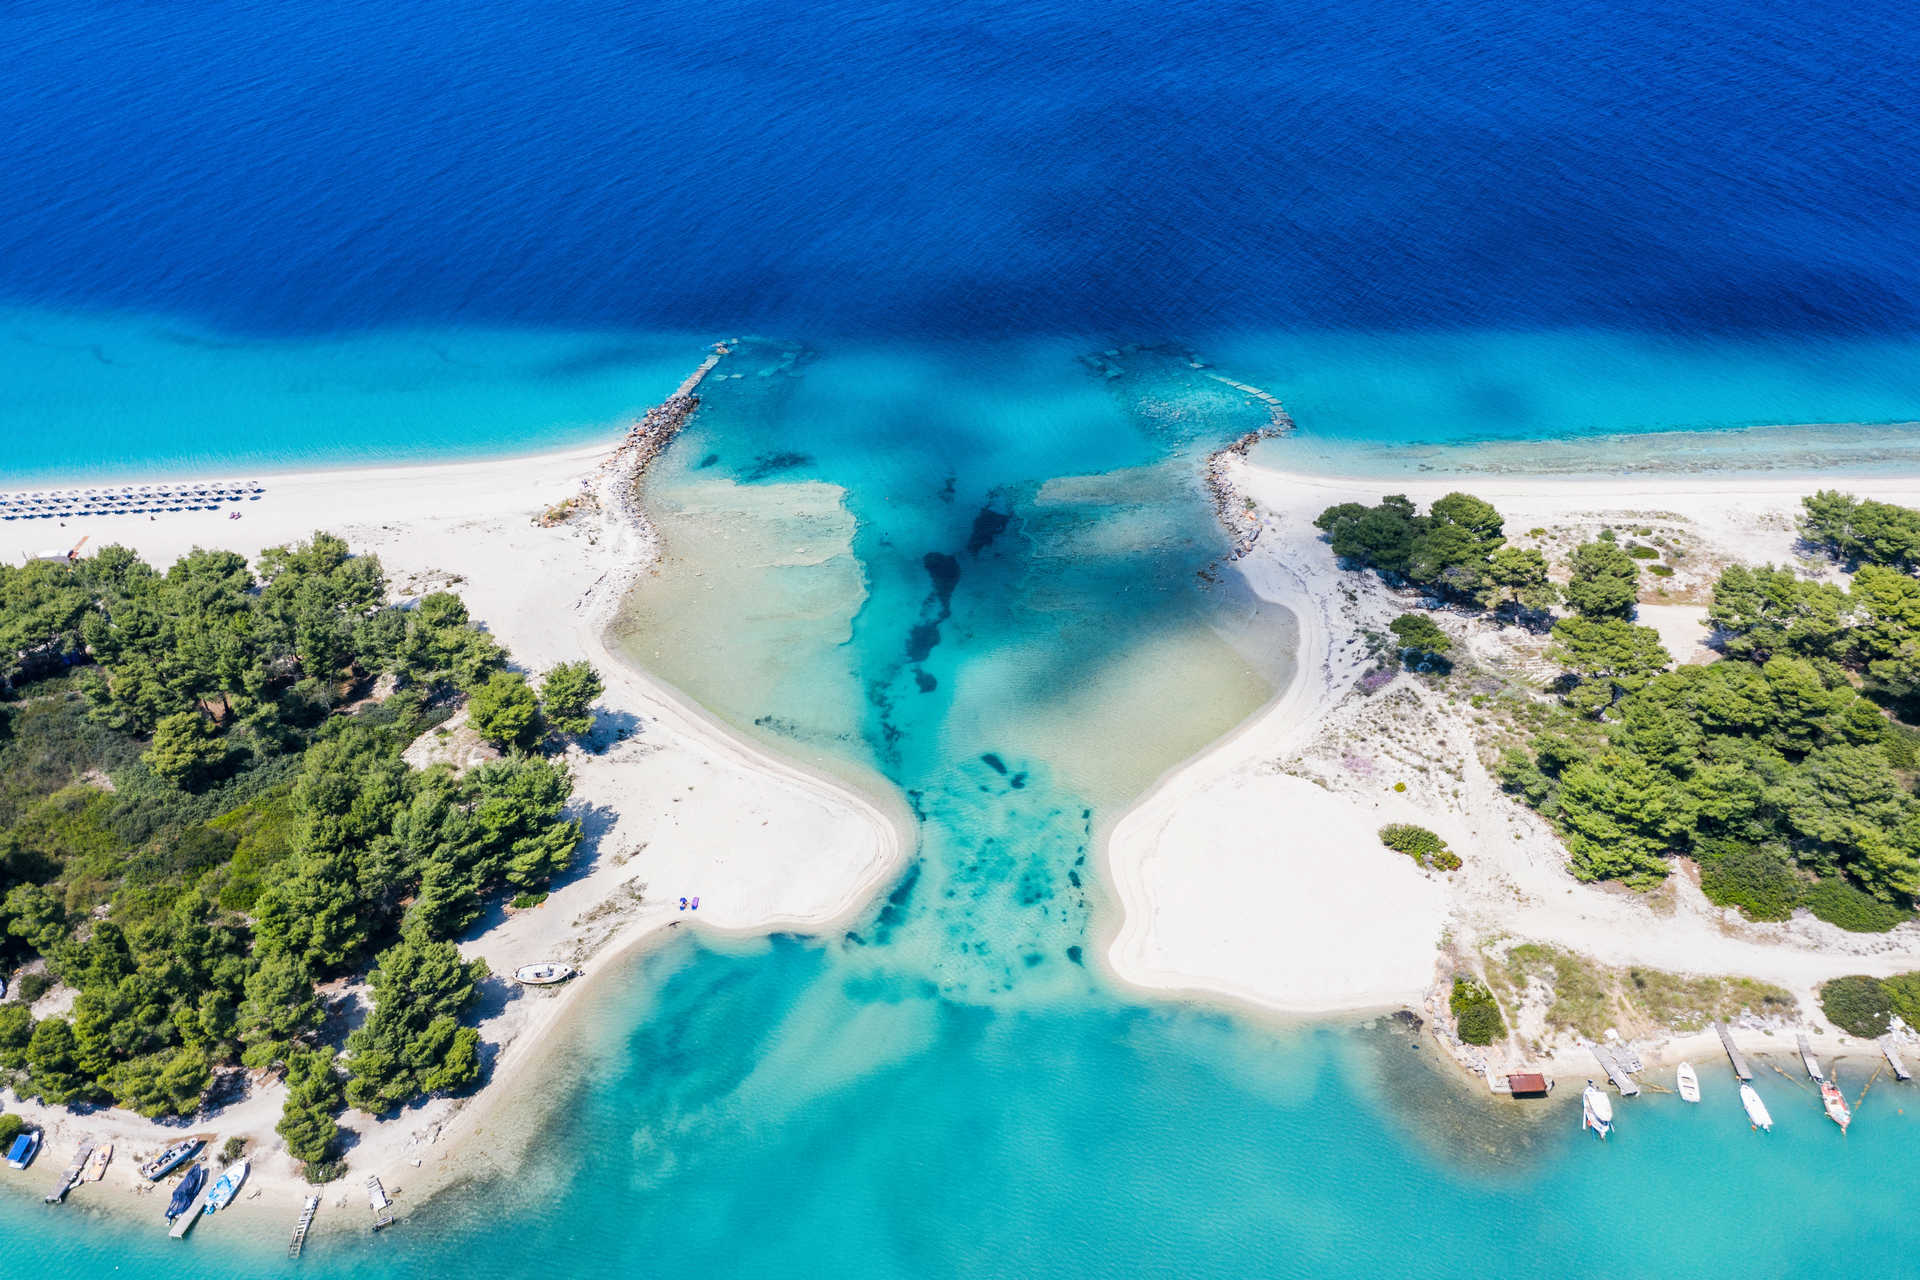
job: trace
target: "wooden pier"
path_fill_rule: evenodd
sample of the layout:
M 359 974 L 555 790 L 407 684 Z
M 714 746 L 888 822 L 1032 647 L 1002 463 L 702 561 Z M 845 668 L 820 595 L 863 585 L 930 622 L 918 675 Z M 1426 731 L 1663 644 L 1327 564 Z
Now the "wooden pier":
M 370 1176 L 367 1183 L 370 1206 L 374 1215 L 373 1230 L 378 1231 L 393 1224 L 392 1201 L 385 1191 L 378 1176 Z
M 1880 1037 L 1878 1043 L 1896 1079 L 1900 1081 L 1909 1081 L 1911 1076 L 1898 1051 L 1891 1036 Z
M 1636 1097 L 1642 1090 L 1629 1072 L 1625 1058 L 1620 1051 L 1606 1045 L 1596 1043 L 1590 1046 L 1594 1057 L 1622 1097 Z M 1635 1057 L 1631 1060 L 1637 1065 L 1639 1060 Z
M 309 1195 L 305 1200 L 301 1213 L 292 1232 L 288 1247 L 288 1259 L 298 1259 L 301 1255 L 305 1242 L 320 1203 L 320 1195 Z
M 1744 1083 L 1753 1081 L 1753 1074 L 1744 1057 L 1733 1041 L 1731 1035 L 1724 1022 L 1715 1021 L 1713 1025 L 1723 1045 L 1738 1080 Z
M 1814 1082 L 1825 1082 L 1825 1077 L 1817 1058 L 1813 1052 L 1807 1036 L 1802 1034 L 1796 1037 L 1797 1047 L 1807 1074 Z
M 71 1163 L 60 1177 L 53 1189 L 44 1198 L 44 1202 L 50 1204 L 61 1203 L 72 1188 L 79 1182 L 95 1146 L 91 1140 L 82 1140 Z

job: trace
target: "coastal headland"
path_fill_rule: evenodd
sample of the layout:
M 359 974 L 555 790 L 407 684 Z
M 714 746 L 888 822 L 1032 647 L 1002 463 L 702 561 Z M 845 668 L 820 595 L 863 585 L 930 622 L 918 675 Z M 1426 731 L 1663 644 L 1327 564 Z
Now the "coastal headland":
M 1845 974 L 1888 975 L 1920 967 L 1920 926 L 1905 923 L 1887 933 L 1852 933 L 1799 912 L 1790 920 L 1757 924 L 1709 901 L 1684 863 L 1655 894 L 1574 879 L 1563 844 L 1547 822 L 1506 791 L 1490 768 L 1493 736 L 1469 696 L 1408 671 L 1380 684 L 1378 636 L 1420 596 L 1339 567 L 1314 519 L 1329 506 L 1403 492 L 1419 506 L 1460 489 L 1489 501 L 1533 544 L 1560 552 L 1606 528 L 1654 527 L 1686 551 L 1674 576 L 1651 580 L 1637 611 L 1680 662 L 1712 661 L 1704 602 L 1725 564 L 1796 564 L 1810 574 L 1830 573 L 1796 543 L 1801 497 L 1837 483 L 1890 503 L 1920 504 L 1920 480 L 1732 473 L 1604 477 L 1439 471 L 1396 480 L 1291 473 L 1223 451 L 1209 473 L 1239 572 L 1257 594 L 1294 612 L 1300 632 L 1294 679 L 1269 705 L 1223 741 L 1168 774 L 1114 825 L 1107 853 L 1119 905 L 1106 959 L 1125 983 L 1287 1016 L 1414 1009 L 1445 1037 L 1451 1033 L 1445 995 L 1455 972 L 1473 972 L 1522 943 L 1603 971 L 1655 970 L 1678 980 L 1751 982 L 1790 992 L 1798 1007 L 1790 1016 L 1746 1017 L 1735 1033 L 1751 1052 L 1790 1051 L 1802 1033 L 1822 1052 L 1878 1057 L 1878 1047 L 1828 1024 L 1815 993 L 1820 983 Z M 1551 676 L 1544 636 L 1482 616 L 1433 614 L 1464 660 L 1517 685 L 1541 688 Z M 1448 1044 L 1463 1065 L 1491 1076 L 1523 1066 L 1569 1077 L 1596 1074 L 1583 1036 L 1547 1034 L 1530 1003 L 1519 1054 Z M 1465 864 L 1454 872 L 1430 870 L 1383 846 L 1378 833 L 1386 823 L 1415 823 L 1438 833 Z M 1627 1026 L 1651 1062 L 1720 1053 L 1712 1032 Z M 1541 471 L 1566 470 L 1564 460 L 1543 457 Z
M 585 657 L 605 679 L 593 734 L 565 754 L 587 838 L 570 872 L 535 909 L 495 913 L 460 949 L 496 974 L 477 1023 L 492 1064 L 484 1083 L 466 1098 L 435 1098 L 382 1119 L 350 1111 L 341 1121 L 351 1134 L 348 1178 L 325 1186 L 315 1232 L 365 1227 L 364 1180 L 379 1175 L 402 1213 L 451 1180 L 506 1166 L 552 1099 L 546 1070 L 570 1020 L 624 970 L 618 958 L 686 926 L 717 936 L 825 930 L 859 912 L 912 851 L 913 825 L 902 801 L 880 780 L 858 787 L 814 773 L 744 738 L 608 650 L 602 631 L 629 584 L 652 567 L 660 549 L 635 495 L 644 468 L 695 410 L 697 378 L 607 445 L 478 462 L 262 474 L 263 494 L 234 508 L 161 514 L 115 514 L 0 524 L 0 555 L 13 563 L 85 537 L 89 550 L 118 543 L 163 566 L 195 547 L 255 553 L 327 530 L 380 557 L 401 598 L 455 589 L 474 616 L 531 671 Z M 250 1233 L 285 1234 L 310 1188 L 275 1133 L 285 1087 L 260 1079 L 242 1100 L 197 1118 L 193 1130 L 249 1139 L 253 1175 L 229 1214 Z M 115 1143 L 116 1157 L 103 1182 L 77 1190 L 75 1198 L 148 1212 L 152 1187 L 136 1177 L 138 1158 L 185 1132 L 112 1108 L 83 1114 L 8 1098 L 7 1107 L 46 1129 L 48 1153 L 28 1187 L 37 1195 L 81 1138 Z M 583 975 L 558 989 L 517 989 L 501 974 L 540 959 L 576 965 Z M 697 914 L 677 905 L 697 896 Z

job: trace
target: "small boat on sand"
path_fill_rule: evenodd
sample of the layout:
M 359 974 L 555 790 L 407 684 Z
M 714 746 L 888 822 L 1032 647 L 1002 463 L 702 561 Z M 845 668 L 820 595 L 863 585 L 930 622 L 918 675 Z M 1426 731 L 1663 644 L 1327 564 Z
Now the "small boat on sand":
M 558 962 L 543 962 L 522 966 L 514 971 L 514 979 L 523 985 L 538 986 L 557 985 L 576 975 L 576 971 L 572 966 Z
M 210 1213 L 219 1211 L 230 1203 L 243 1185 L 249 1172 L 250 1162 L 242 1159 L 221 1174 L 207 1193 L 205 1200 L 205 1210 Z
M 206 1167 L 197 1163 L 190 1167 L 171 1196 L 165 1215 L 168 1221 L 172 1222 L 193 1207 L 206 1178 Z
M 81 1175 L 82 1181 L 97 1182 L 103 1178 L 108 1165 L 112 1159 L 114 1148 L 112 1143 L 106 1142 L 95 1147 L 84 1167 Z
M 1820 1087 L 1823 1104 L 1826 1113 L 1842 1130 L 1843 1134 L 1847 1131 L 1851 1118 L 1851 1113 L 1845 1098 L 1837 1086 L 1830 1081 L 1823 1080 Z
M 19 1134 L 7 1152 L 6 1159 L 11 1168 L 22 1170 L 28 1168 L 38 1151 L 42 1141 L 42 1133 L 38 1130 L 29 1130 Z
M 1582 1128 L 1595 1130 L 1603 1139 L 1607 1137 L 1613 1125 L 1611 1102 L 1605 1093 L 1589 1081 L 1583 1091 L 1582 1102 L 1583 1109 Z
M 198 1152 L 211 1139 L 206 1135 L 190 1135 L 168 1146 L 141 1167 L 140 1175 L 150 1181 L 158 1181 Z
M 1739 1090 L 1741 1101 L 1753 1127 L 1761 1130 L 1770 1131 L 1773 1125 L 1770 1114 L 1757 1092 L 1750 1084 L 1742 1083 Z
M 1677 1067 L 1676 1077 L 1678 1090 L 1683 1099 L 1689 1103 L 1698 1103 L 1700 1099 L 1700 1092 L 1697 1074 L 1690 1063 L 1684 1061 Z

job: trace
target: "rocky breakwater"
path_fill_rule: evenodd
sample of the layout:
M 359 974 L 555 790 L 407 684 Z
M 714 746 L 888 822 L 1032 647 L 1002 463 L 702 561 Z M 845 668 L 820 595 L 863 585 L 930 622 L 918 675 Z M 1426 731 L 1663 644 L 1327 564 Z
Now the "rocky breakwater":
M 720 343 L 671 396 L 645 413 L 583 482 L 578 507 L 598 512 L 599 520 L 589 540 L 600 548 L 609 566 L 579 606 L 609 617 L 635 579 L 658 560 L 660 549 L 658 533 L 645 513 L 640 498 L 640 483 L 650 465 L 684 428 L 701 402 L 697 389 L 703 379 L 734 349 L 731 343 Z
M 1285 434 L 1291 427 L 1290 419 L 1285 430 L 1270 425 L 1250 432 L 1209 456 L 1205 469 L 1205 483 L 1213 502 L 1216 517 L 1232 544 L 1227 560 L 1236 560 L 1246 555 L 1257 542 L 1262 527 L 1251 505 L 1240 495 L 1230 472 L 1236 462 L 1246 458 L 1253 446 L 1262 440 Z

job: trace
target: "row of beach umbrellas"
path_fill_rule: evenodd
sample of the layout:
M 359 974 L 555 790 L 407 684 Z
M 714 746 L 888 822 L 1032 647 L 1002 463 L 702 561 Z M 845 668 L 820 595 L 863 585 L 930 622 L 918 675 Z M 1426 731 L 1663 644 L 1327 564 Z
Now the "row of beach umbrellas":
M 218 503 L 258 499 L 266 490 L 258 482 L 214 482 L 103 487 L 67 490 L 33 491 L 0 494 L 0 518 L 12 519 L 59 515 L 136 513 L 217 507 Z

